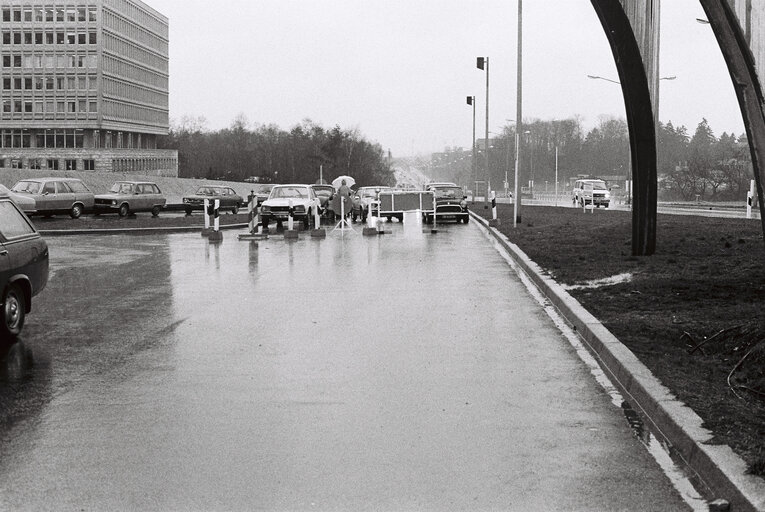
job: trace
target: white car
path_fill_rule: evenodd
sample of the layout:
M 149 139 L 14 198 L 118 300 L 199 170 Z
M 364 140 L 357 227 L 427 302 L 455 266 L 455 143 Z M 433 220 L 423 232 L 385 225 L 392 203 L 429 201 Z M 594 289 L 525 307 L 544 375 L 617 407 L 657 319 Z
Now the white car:
M 575 182 L 572 194 L 572 199 L 575 205 L 582 207 L 586 204 L 590 204 L 597 207 L 603 206 L 608 209 L 610 202 L 610 192 L 603 180 L 595 179 L 580 179 Z
M 270 222 L 275 220 L 279 226 L 288 221 L 290 214 L 290 207 L 292 207 L 292 213 L 294 221 L 301 221 L 307 230 L 315 213 L 320 207 L 320 200 L 311 186 L 304 184 L 275 185 L 268 197 L 261 205 L 261 220 L 263 228 L 267 229 Z

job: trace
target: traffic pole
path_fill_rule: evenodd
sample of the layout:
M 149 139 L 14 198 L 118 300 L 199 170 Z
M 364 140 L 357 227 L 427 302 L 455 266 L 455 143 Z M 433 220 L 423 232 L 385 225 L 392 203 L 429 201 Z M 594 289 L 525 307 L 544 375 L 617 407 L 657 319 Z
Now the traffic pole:
M 212 211 L 209 199 L 205 198 L 203 204 L 204 212 L 203 210 L 204 218 L 204 227 L 201 233 L 201 235 L 205 237 L 209 237 L 211 232 L 210 221 Z
M 238 238 L 240 240 L 250 241 L 264 239 L 268 238 L 268 235 L 262 232 L 262 225 L 260 225 L 257 203 L 257 197 L 253 191 L 250 196 L 248 204 L 248 210 L 249 222 L 248 227 L 250 231 L 246 234 L 240 234 Z
M 294 207 L 293 200 L 291 199 L 289 200 L 288 215 L 288 229 L 284 233 L 284 239 L 298 239 L 298 232 L 294 228 Z

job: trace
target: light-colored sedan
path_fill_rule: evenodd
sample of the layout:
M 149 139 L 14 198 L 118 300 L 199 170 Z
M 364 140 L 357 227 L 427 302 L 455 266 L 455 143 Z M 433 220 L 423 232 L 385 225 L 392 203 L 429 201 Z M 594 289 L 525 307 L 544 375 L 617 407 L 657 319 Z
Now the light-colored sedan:
M 19 181 L 12 187 L 11 191 L 25 196 L 34 200 L 36 213 L 47 216 L 58 214 L 68 214 L 73 218 L 79 218 L 84 212 L 92 210 L 94 205 L 94 195 L 81 180 L 74 178 L 49 177 L 47 178 L 30 178 Z
M 311 186 L 303 184 L 291 184 L 287 185 L 277 185 L 272 189 L 268 199 L 261 204 L 261 219 L 263 228 L 267 230 L 269 222 L 274 221 L 279 225 L 288 220 L 290 215 L 290 204 L 292 208 L 292 216 L 295 221 L 302 221 L 304 228 L 308 228 L 315 212 L 320 210 L 320 200 Z
M 0 185 L 0 197 L 5 197 L 9 198 L 27 215 L 35 213 L 36 209 L 36 202 L 32 197 L 14 192 L 3 185 Z
M 102 213 L 117 212 L 121 217 L 125 217 L 132 213 L 141 212 L 151 212 L 152 216 L 157 217 L 166 203 L 166 199 L 156 184 L 151 182 L 127 181 L 114 182 L 108 194 L 99 194 L 95 196 L 95 210 L 97 214 Z

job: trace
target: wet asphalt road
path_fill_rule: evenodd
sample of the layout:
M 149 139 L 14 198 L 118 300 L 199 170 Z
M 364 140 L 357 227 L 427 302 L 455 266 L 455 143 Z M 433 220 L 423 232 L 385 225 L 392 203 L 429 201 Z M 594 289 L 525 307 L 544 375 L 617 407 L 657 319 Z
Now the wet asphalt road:
M 571 347 L 475 225 L 452 225 L 433 236 L 394 222 L 385 236 L 363 238 L 359 232 L 288 242 L 277 237 L 255 244 L 240 241 L 228 230 L 221 246 L 211 246 L 197 234 L 137 236 L 84 236 L 49 238 L 52 275 L 47 289 L 37 298 L 20 342 L 13 347 L 0 373 L 0 510 L 684 510 L 684 503 Z

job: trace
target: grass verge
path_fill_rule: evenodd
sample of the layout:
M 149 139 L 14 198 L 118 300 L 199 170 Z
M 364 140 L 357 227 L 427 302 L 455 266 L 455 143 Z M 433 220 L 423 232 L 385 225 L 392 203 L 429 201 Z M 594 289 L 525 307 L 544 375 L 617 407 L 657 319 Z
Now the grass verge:
M 656 254 L 649 257 L 631 256 L 631 212 L 598 210 L 591 214 L 578 209 L 547 207 L 523 207 L 521 224 L 513 228 L 513 205 L 498 205 L 499 230 L 543 268 L 630 349 L 676 396 L 699 414 L 717 442 L 727 444 L 747 462 L 750 473 L 765 476 L 765 298 L 765 250 L 760 221 L 658 214 Z M 476 209 L 477 214 L 487 216 L 486 210 Z

